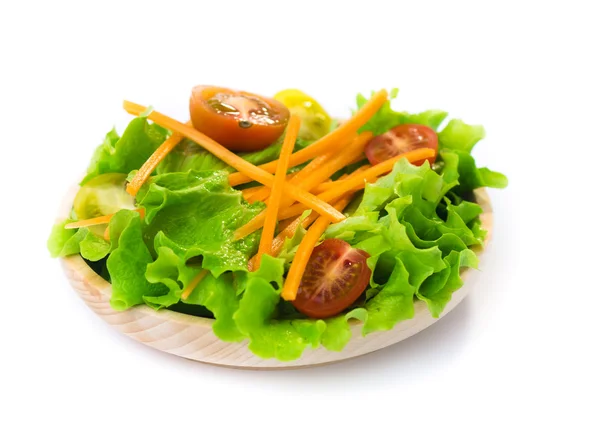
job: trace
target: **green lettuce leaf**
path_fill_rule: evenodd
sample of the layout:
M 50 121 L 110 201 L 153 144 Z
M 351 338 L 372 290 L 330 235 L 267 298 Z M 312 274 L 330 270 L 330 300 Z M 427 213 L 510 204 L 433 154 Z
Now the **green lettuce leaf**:
M 107 134 L 103 143 L 97 148 L 89 165 L 86 177 L 82 180 L 81 184 L 85 184 L 89 180 L 101 174 L 114 172 L 127 174 L 136 169 L 140 168 L 148 158 L 168 136 L 168 131 L 155 124 L 151 124 L 143 117 L 138 117 L 131 121 L 120 138 L 114 129 Z
M 248 204 L 244 201 L 239 191 L 235 191 L 229 186 L 226 173 L 221 171 L 188 172 L 162 174 L 151 178 L 138 195 L 139 204 L 145 208 L 147 225 L 144 231 L 145 242 L 152 243 L 158 234 L 164 235 L 159 239 L 168 240 L 171 248 L 176 247 L 185 254 L 184 259 L 201 256 L 203 268 L 210 270 L 217 277 L 227 271 L 246 271 L 248 260 L 256 251 L 260 232 L 256 232 L 241 240 L 233 241 L 233 235 L 235 230 L 247 222 L 265 208 L 263 203 Z
M 438 135 L 440 152 L 439 157 L 443 160 L 442 175 L 449 177 L 453 180 L 458 179 L 459 183 L 457 190 L 460 195 L 464 195 L 480 187 L 505 188 L 509 183 L 505 175 L 486 168 L 478 168 L 471 153 L 475 145 L 485 137 L 484 127 L 477 125 L 469 125 L 458 119 L 452 119 Z
M 462 262 L 451 255 L 453 251 L 465 251 L 468 246 L 481 244 L 480 234 L 476 235 L 468 224 L 474 224 L 481 212 L 481 206 L 467 201 L 462 201 L 456 206 L 444 195 L 458 183 L 435 173 L 427 163 L 417 167 L 402 159 L 394 167 L 392 172 L 366 188 L 362 201 L 354 214 L 342 222 L 330 226 L 325 233 L 326 238 L 346 239 L 353 247 L 365 250 L 371 257 L 366 261 L 372 272 L 371 285 L 375 289 L 367 291 L 367 299 L 363 307 L 352 310 L 348 316 L 364 320 L 363 334 L 392 328 L 399 321 L 413 316 L 413 297 L 423 285 L 443 279 L 439 289 L 454 289 L 445 288 L 449 272 Z M 434 315 L 447 304 L 447 293 L 431 299 L 430 309 Z M 443 202 L 446 218 L 440 218 L 437 209 Z M 431 297 L 429 292 L 423 296 Z
M 434 317 L 439 317 L 443 311 L 446 305 L 451 299 L 453 293 L 462 287 L 463 281 L 460 276 L 461 268 L 467 267 L 474 268 L 478 268 L 478 259 L 475 253 L 467 248 L 459 252 L 453 251 L 443 259 L 447 267 L 438 273 L 430 277 L 420 288 L 417 293 L 417 297 L 426 302 L 429 310 Z
M 249 349 L 257 355 L 263 358 L 276 358 L 282 361 L 294 360 L 301 356 L 305 348 L 309 346 L 316 347 L 320 344 L 321 335 L 326 330 L 326 323 L 321 320 L 300 319 L 296 320 L 275 320 L 277 305 L 280 299 L 284 268 L 284 260 L 268 256 L 263 256 L 260 267 L 257 271 L 249 273 L 245 276 L 246 286 L 238 307 L 233 317 L 240 331 L 250 339 Z
M 478 168 L 473 157 L 469 153 L 457 150 L 451 150 L 445 149 L 440 151 L 439 156 L 443 159 L 444 163 L 442 174 L 450 176 L 457 176 L 459 181 L 458 192 L 463 195 L 475 189 L 483 187 L 500 188 L 505 188 L 508 184 L 507 177 L 500 173 L 492 171 L 487 168 Z
M 85 236 L 79 245 L 80 247 L 80 252 L 82 257 L 90 261 L 98 261 L 104 258 L 108 255 L 112 248 L 110 243 L 106 241 L 101 237 L 85 228 L 81 230 L 87 230 Z
M 234 169 L 218 158 L 207 151 L 191 140 L 185 139 L 175 147 L 157 167 L 156 172 L 158 175 L 167 173 L 196 171 L 200 172 L 205 171 L 221 171 L 232 172 Z M 243 159 L 255 165 L 266 163 L 278 159 L 282 146 L 282 142 L 280 141 L 261 150 L 252 152 L 238 153 Z M 299 139 L 296 142 L 294 150 L 298 150 L 309 145 L 311 142 Z
M 230 167 L 225 163 L 192 141 L 185 139 L 174 148 L 157 167 L 156 171 L 157 175 L 176 172 L 187 172 L 192 170 L 199 171 L 230 171 Z
M 112 285 L 111 306 L 116 310 L 125 310 L 131 307 L 145 302 L 145 297 L 154 297 L 168 294 L 169 290 L 164 284 L 152 284 L 145 277 L 147 267 L 153 260 L 149 250 L 144 242 L 142 234 L 142 224 L 139 214 L 135 211 L 120 210 L 111 220 L 111 239 L 116 247 L 107 258 L 107 265 Z
M 449 121 L 445 128 L 438 134 L 440 149 L 452 149 L 470 153 L 477 142 L 481 141 L 485 136 L 485 131 L 483 127 L 479 125 L 471 125 L 465 124 L 461 119 L 454 119 Z
M 90 261 L 97 261 L 103 259 L 109 252 L 111 248 L 110 244 L 101 237 L 91 232 L 88 228 L 70 229 L 65 229 L 64 226 L 73 221 L 69 219 L 59 223 L 54 226 L 47 243 L 48 248 L 52 257 L 65 257 L 70 255 L 79 254 L 84 258 Z
M 144 299 L 148 305 L 157 309 L 174 305 L 180 301 L 183 287 L 191 281 L 199 272 L 201 268 L 188 266 L 183 259 L 183 255 L 178 248 L 173 249 L 166 245 L 161 245 L 160 239 L 155 240 L 160 243 L 156 251 L 158 256 L 152 263 L 148 264 L 145 274 L 146 279 L 153 284 L 162 284 L 167 287 L 168 291 L 166 294 L 158 296 L 145 296 Z
M 360 132 L 370 131 L 375 135 L 380 135 L 397 126 L 405 124 L 417 124 L 429 126 L 436 131 L 447 116 L 446 112 L 439 110 L 430 110 L 415 114 L 405 112 L 395 111 L 391 106 L 391 101 L 397 97 L 399 90 L 395 88 L 390 91 L 389 99 L 378 111 L 360 130 Z M 357 109 L 359 109 L 367 103 L 368 98 L 359 93 L 356 98 Z
M 345 314 L 323 320 L 325 321 L 326 327 L 321 336 L 321 342 L 322 346 L 331 351 L 342 351 L 353 336 L 349 327 L 349 321 L 352 317 Z
M 80 247 L 79 245 L 85 236 L 86 232 L 82 229 L 65 229 L 66 224 L 73 222 L 74 221 L 68 219 L 54 225 L 47 241 L 47 247 L 52 257 L 65 257 L 71 255 L 80 253 Z
M 229 273 L 225 273 L 217 278 L 209 274 L 202 280 L 190 295 L 184 302 L 190 304 L 200 305 L 205 307 L 212 312 L 215 318 L 213 325 L 213 330 L 216 336 L 225 341 L 236 342 L 243 340 L 245 337 L 238 328 L 234 320 L 233 316 L 239 307 L 239 300 L 235 291 L 233 274 Z
M 409 280 L 410 275 L 399 255 L 395 259 L 394 267 L 387 282 L 382 286 L 381 291 L 365 303 L 364 307 L 357 308 L 348 314 L 347 318 L 354 317 L 364 321 L 362 332 L 364 336 L 375 331 L 390 330 L 400 321 L 414 317 L 414 303 L 413 301 L 416 287 L 412 286 Z

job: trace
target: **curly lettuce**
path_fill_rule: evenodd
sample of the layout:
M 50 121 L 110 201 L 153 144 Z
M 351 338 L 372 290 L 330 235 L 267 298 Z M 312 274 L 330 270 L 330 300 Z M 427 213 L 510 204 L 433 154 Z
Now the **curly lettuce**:
M 87 174 L 80 184 L 84 184 L 91 179 L 101 174 L 108 173 L 128 173 L 141 167 L 148 158 L 169 135 L 167 130 L 155 124 L 149 123 L 145 117 L 139 117 L 132 120 L 124 131 L 123 135 L 119 136 L 115 129 L 111 130 L 106 136 L 103 143 L 97 148 L 88 167 Z

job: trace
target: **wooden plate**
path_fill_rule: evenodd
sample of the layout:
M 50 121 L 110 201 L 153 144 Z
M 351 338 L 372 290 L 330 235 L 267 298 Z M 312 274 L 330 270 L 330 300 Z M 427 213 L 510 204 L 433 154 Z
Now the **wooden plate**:
M 300 359 L 288 362 L 282 362 L 274 359 L 264 360 L 251 353 L 247 347 L 247 341 L 236 343 L 223 342 L 212 333 L 212 320 L 164 310 L 156 311 L 146 306 L 138 306 L 122 312 L 114 311 L 110 305 L 111 285 L 95 273 L 79 255 L 62 258 L 64 270 L 73 288 L 90 308 L 110 325 L 133 339 L 159 350 L 196 361 L 238 368 L 257 369 L 276 369 L 300 367 L 325 364 L 360 356 L 383 348 L 401 341 L 417 333 L 436 322 L 455 307 L 468 294 L 473 282 L 467 280 L 461 289 L 455 292 L 438 320 L 431 316 L 424 302 L 415 301 L 415 317 L 399 323 L 390 331 L 372 333 L 365 337 L 361 335 L 362 322 L 357 321 L 351 322 L 352 338 L 342 352 L 333 352 L 320 347 L 316 349 L 307 348 Z M 481 217 L 484 229 L 488 230 L 485 246 L 492 235 L 493 215 L 488 195 L 482 188 L 476 191 L 477 202 L 483 207 L 484 212 Z M 70 211 L 76 188 L 66 197 L 62 218 L 66 217 Z M 469 268 L 462 273 L 463 280 L 468 276 Z M 475 248 L 479 254 L 484 248 Z

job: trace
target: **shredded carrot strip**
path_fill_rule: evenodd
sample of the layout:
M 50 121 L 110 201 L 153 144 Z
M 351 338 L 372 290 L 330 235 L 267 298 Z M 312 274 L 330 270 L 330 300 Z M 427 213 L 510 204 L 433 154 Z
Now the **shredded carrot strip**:
M 165 140 L 140 168 L 130 183 L 127 184 L 126 190 L 130 195 L 135 197 L 142 186 L 161 161 L 183 140 L 184 136 L 178 133 L 174 133 L 166 140 Z M 190 126 L 191 122 L 188 121 L 185 125 Z
M 271 249 L 274 234 L 277 222 L 277 215 L 278 213 L 290 157 L 302 122 L 298 116 L 292 115 L 289 120 L 276 171 L 275 178 L 272 189 L 265 212 L 265 219 L 258 250 L 256 268 L 260 266 L 261 259 L 263 254 L 269 254 Z
M 258 186 L 250 188 L 245 189 L 241 190 L 243 198 L 247 200 L 248 202 L 252 202 L 249 200 L 258 192 L 262 189 L 266 187 L 267 186 Z
M 250 203 L 259 202 L 263 202 L 267 200 L 271 192 L 269 188 L 265 186 L 265 188 L 254 193 L 246 199 Z M 268 189 L 268 193 L 264 191 Z M 266 195 L 264 194 L 267 193 Z
M 285 230 L 290 224 L 301 218 L 301 216 L 297 216 L 296 218 L 290 218 L 283 220 L 278 223 L 279 229 L 281 231 Z M 315 215 L 313 222 L 319 216 L 318 213 L 312 212 L 312 210 L 309 216 Z
M 287 301 L 295 300 L 299 286 L 307 264 L 314 248 L 321 236 L 324 232 L 331 222 L 326 218 L 321 215 L 308 230 L 301 242 L 295 255 L 285 281 L 281 296 Z M 335 205 L 342 211 L 348 203 L 353 199 L 353 191 L 343 196 Z
M 378 177 L 392 170 L 395 163 L 401 159 L 405 158 L 412 163 L 432 157 L 437 153 L 432 149 L 426 148 L 422 148 L 407 152 L 370 167 L 350 178 L 340 181 L 337 186 L 317 195 L 319 199 L 326 201 L 330 201 L 334 200 L 341 195 L 351 190 L 361 189 L 365 187 L 366 182 L 373 181 Z M 302 213 L 307 207 L 300 204 L 294 204 L 288 208 L 280 210 L 279 216 L 279 220 L 281 220 L 296 216 Z
M 311 173 L 308 173 L 305 179 L 303 175 L 301 182 L 297 185 L 301 188 L 309 191 L 314 187 L 318 185 L 328 178 L 340 169 L 351 163 L 356 157 L 358 153 L 362 153 L 364 147 L 371 137 L 371 133 L 361 133 L 355 140 L 347 150 L 343 152 L 338 156 L 333 157 L 318 169 Z M 264 226 L 265 212 L 263 211 L 237 230 L 234 235 L 234 239 L 241 239 Z M 281 202 L 281 209 L 283 210 L 291 206 L 293 202 L 292 197 L 286 196 Z
M 290 167 L 299 165 L 319 155 L 327 152 L 337 150 L 345 142 L 351 139 L 354 134 L 358 132 L 361 127 L 366 124 L 388 99 L 387 91 L 382 90 L 377 93 L 360 109 L 353 116 L 331 132 L 307 147 L 293 154 L 290 159 Z M 230 174 L 229 179 L 231 185 L 234 186 L 254 180 L 244 170 L 237 173 Z M 277 160 L 258 166 L 262 169 L 271 173 L 275 171 Z
M 308 178 L 334 155 L 333 153 L 326 153 L 328 154 L 321 155 L 315 158 L 302 169 L 298 172 L 287 176 L 289 178 L 289 182 L 305 190 L 310 191 L 304 180 Z M 259 193 L 255 194 L 250 202 L 253 202 L 257 200 L 263 200 L 267 199 L 271 191 L 271 189 L 265 186 Z M 286 207 L 290 205 L 285 205 Z M 290 198 L 286 198 L 286 200 Z
M 328 181 L 321 184 L 312 189 L 311 192 L 314 194 L 319 194 L 327 190 L 334 188 L 340 184 L 340 182 L 344 181 L 345 179 L 350 178 L 365 170 L 369 168 L 368 164 L 358 168 L 349 175 L 345 174 L 341 176 L 336 180 L 332 181 Z
M 257 186 L 257 191 L 250 194 L 247 200 L 251 203 L 259 201 L 266 201 L 269 197 L 271 190 L 268 186 Z M 302 172 L 311 165 L 311 161 L 306 167 L 299 171 L 291 173 L 286 176 L 290 184 L 298 185 L 301 181 L 303 176 Z M 313 162 L 317 160 L 318 158 L 314 158 Z M 293 179 L 299 175 L 298 179 Z M 302 186 L 298 186 L 298 187 L 302 188 Z
M 197 286 L 207 274 L 209 270 L 203 269 L 184 287 L 184 288 L 182 292 L 181 297 L 182 300 L 186 300 L 191 294 Z
M 92 226 L 97 225 L 108 224 L 112 218 L 116 213 L 114 214 L 107 215 L 94 218 L 82 220 L 75 222 L 69 223 L 65 225 L 65 229 L 72 229 Z M 143 208 L 135 209 L 135 211 L 139 212 L 141 217 L 143 218 L 145 211 Z
M 152 111 L 147 117 L 159 125 L 183 135 L 196 143 L 223 161 L 237 170 L 243 172 L 252 179 L 270 187 L 273 185 L 274 178 L 273 175 L 244 160 L 215 141 L 193 128 L 189 127 L 184 124 L 156 111 Z M 284 185 L 284 191 L 298 201 L 325 216 L 335 222 L 339 222 L 345 218 L 340 212 L 336 210 L 330 205 L 322 201 L 310 193 L 301 189 L 296 186 L 286 182 Z M 128 101 L 124 101 L 124 108 L 127 112 L 137 115 L 146 110 L 146 107 Z
M 294 234 L 300 225 L 306 229 L 320 216 L 317 212 L 313 212 L 304 218 L 299 216 L 284 227 L 282 231 L 274 238 L 270 253 L 274 256 L 279 255 L 284 244 L 286 238 L 291 238 Z M 348 194 L 338 200 L 334 205 L 336 209 L 343 210 L 352 199 L 355 192 L 349 192 Z M 249 260 L 248 268 L 251 272 L 253 270 L 256 262 L 256 255 Z

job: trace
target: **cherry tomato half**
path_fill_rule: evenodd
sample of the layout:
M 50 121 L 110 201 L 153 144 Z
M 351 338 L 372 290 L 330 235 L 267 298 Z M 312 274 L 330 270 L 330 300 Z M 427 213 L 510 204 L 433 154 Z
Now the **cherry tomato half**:
M 375 137 L 369 142 L 365 148 L 365 154 L 371 164 L 375 165 L 386 160 L 410 151 L 421 148 L 431 148 L 435 150 L 437 155 L 438 147 L 438 140 L 437 133 L 432 129 L 424 125 L 408 124 L 404 124 L 396 127 L 381 135 Z M 431 164 L 436 161 L 436 156 L 427 159 Z M 421 166 L 426 160 L 414 163 Z
M 195 128 L 231 150 L 238 151 L 253 151 L 262 149 L 275 142 L 285 130 L 290 114 L 288 108 L 278 101 L 246 92 L 211 86 L 197 86 L 192 89 L 190 101 L 190 117 Z
M 337 239 L 326 239 L 313 250 L 300 284 L 296 298 L 292 303 L 297 310 L 313 318 L 325 318 L 338 314 L 355 302 L 367 287 L 371 276 L 371 271 L 365 262 L 370 255 L 364 251 L 355 249 L 344 241 Z

